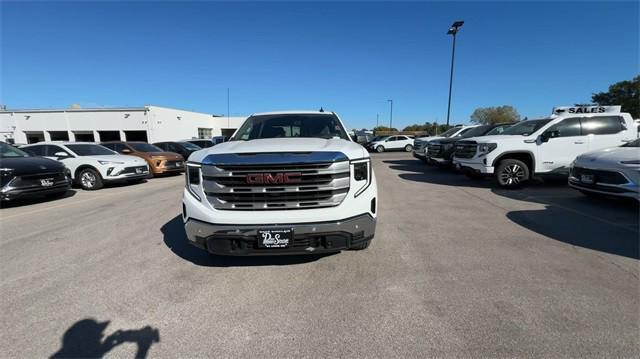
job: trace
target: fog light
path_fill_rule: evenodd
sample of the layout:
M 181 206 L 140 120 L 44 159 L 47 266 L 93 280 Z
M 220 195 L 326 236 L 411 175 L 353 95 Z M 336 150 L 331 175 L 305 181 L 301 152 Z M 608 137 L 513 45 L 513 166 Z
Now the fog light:
M 109 167 L 107 171 L 107 174 L 108 176 L 111 175 L 112 171 L 113 173 L 114 167 Z

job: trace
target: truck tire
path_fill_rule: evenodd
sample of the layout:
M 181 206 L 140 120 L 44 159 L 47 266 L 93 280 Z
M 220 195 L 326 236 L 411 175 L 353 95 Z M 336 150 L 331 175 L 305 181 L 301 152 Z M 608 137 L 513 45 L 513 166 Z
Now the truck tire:
M 385 148 L 382 146 L 380 145 L 376 147 L 376 152 L 381 153 L 385 151 Z
M 356 245 L 353 245 L 348 249 L 353 250 L 362 250 L 367 249 L 371 242 L 371 239 L 370 239 Z
M 407 152 L 411 152 L 413 148 L 413 146 L 411 145 L 407 145 L 404 147 L 404 151 Z
M 501 161 L 496 168 L 495 176 L 498 186 L 505 188 L 516 188 L 529 179 L 529 170 L 527 165 L 522 161 L 514 159 L 506 159 Z
M 91 168 L 87 168 L 80 171 L 77 176 L 78 180 L 78 184 L 85 190 L 95 190 L 99 189 L 103 187 L 103 182 L 100 174 L 95 170 Z

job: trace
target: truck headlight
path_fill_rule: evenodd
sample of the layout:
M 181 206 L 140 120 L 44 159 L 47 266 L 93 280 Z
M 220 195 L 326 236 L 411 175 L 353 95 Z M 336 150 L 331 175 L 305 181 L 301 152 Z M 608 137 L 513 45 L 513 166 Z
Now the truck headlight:
M 478 152 L 481 154 L 486 154 L 492 151 L 497 148 L 497 144 L 495 143 L 482 143 L 478 145 Z
M 360 181 L 367 180 L 368 176 L 368 162 L 361 162 L 359 163 L 355 163 L 354 166 L 354 178 L 356 181 Z
M 353 174 L 354 180 L 358 182 L 359 186 L 358 186 L 354 197 L 357 197 L 365 191 L 369 186 L 371 182 L 371 168 L 370 159 L 364 159 L 360 160 L 356 160 L 351 162 L 353 169 Z
M 199 201 L 201 201 L 200 196 L 195 192 L 195 188 L 199 187 L 200 183 L 201 183 L 200 176 L 201 165 L 194 163 L 187 163 L 187 168 L 185 172 L 186 176 L 186 187 L 189 193 L 195 198 Z

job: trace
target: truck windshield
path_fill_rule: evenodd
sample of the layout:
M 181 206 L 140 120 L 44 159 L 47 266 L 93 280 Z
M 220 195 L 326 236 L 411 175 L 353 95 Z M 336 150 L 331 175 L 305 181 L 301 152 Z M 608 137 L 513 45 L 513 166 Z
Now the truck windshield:
M 454 127 L 444 132 L 439 136 L 444 137 L 450 137 L 454 134 L 460 130 L 460 128 L 458 127 Z
M 231 140 L 231 141 L 273 138 L 287 138 L 291 137 L 310 138 L 322 138 L 326 139 L 337 138 L 349 140 L 346 132 L 336 117 L 330 114 L 277 114 L 275 115 L 263 115 L 253 116 L 247 119 Z
M 501 133 L 504 135 L 519 135 L 526 136 L 530 135 L 534 133 L 539 129 L 551 121 L 553 119 L 538 119 L 536 120 L 529 120 L 518 123 L 510 127 Z

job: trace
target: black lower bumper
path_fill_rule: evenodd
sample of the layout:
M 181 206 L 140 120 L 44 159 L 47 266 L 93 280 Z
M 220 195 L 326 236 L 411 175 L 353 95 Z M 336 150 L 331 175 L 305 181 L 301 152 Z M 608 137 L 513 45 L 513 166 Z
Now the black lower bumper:
M 65 183 L 67 184 L 63 184 L 50 187 L 26 188 L 14 188 L 8 191 L 0 193 L 0 200 L 5 201 L 13 201 L 20 200 L 31 199 L 44 196 L 51 195 L 59 194 L 67 192 L 71 187 L 69 183 Z
M 375 230 L 376 220 L 368 214 L 362 215 L 339 221 L 269 225 L 221 225 L 209 223 L 193 219 L 186 219 L 185 228 L 190 243 L 213 254 L 239 256 L 280 255 L 329 253 L 349 249 L 373 238 Z M 294 235 L 292 244 L 286 248 L 263 248 L 258 246 L 257 230 L 270 228 L 292 228 Z

